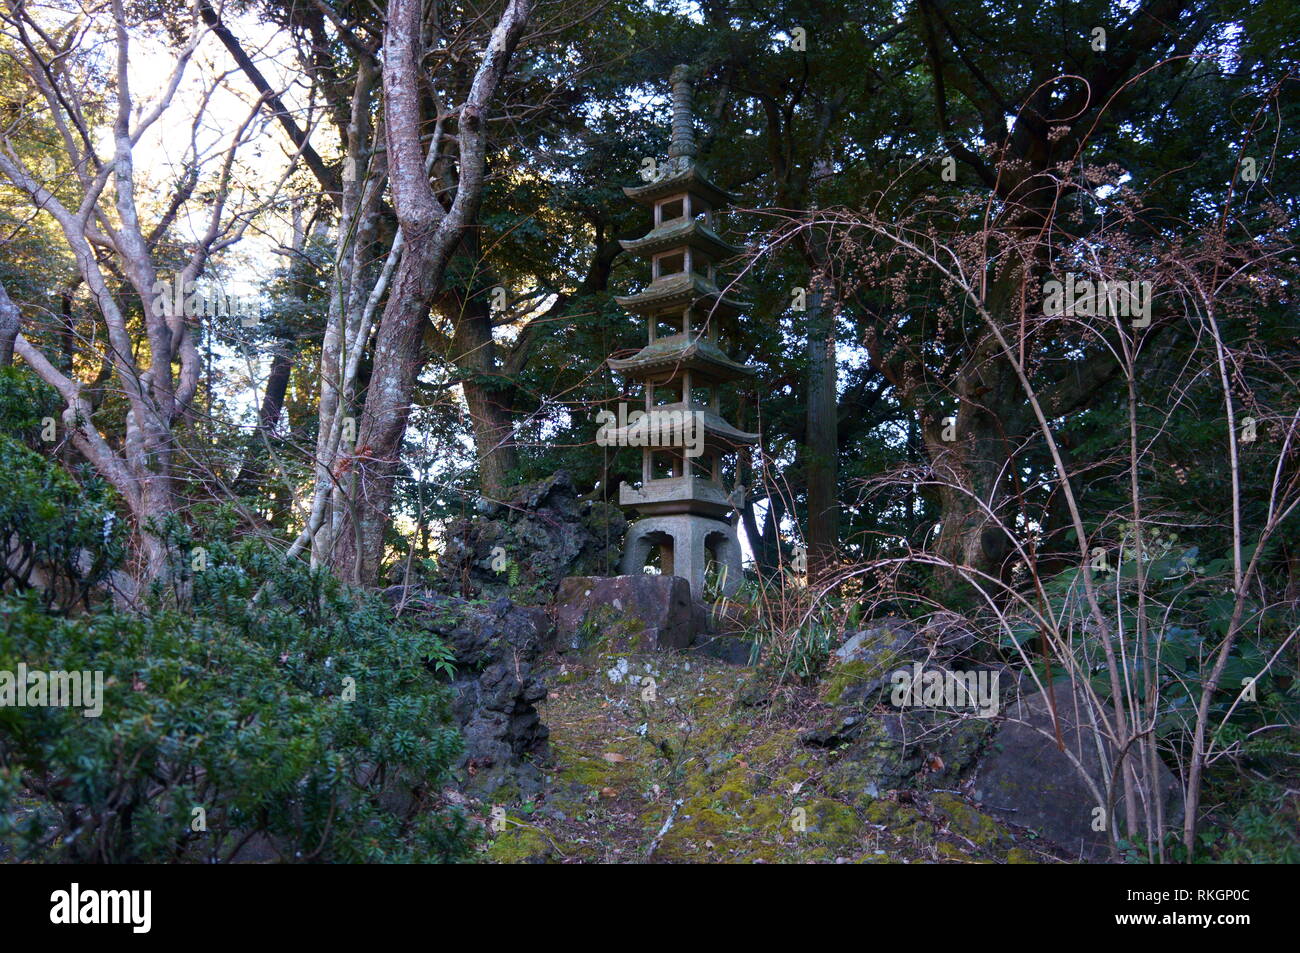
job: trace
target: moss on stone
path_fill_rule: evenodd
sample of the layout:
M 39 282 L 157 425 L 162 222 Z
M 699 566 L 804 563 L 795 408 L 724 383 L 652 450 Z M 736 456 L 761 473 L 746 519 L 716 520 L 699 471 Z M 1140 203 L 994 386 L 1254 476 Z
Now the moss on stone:
M 822 695 L 823 699 L 829 704 L 836 705 L 840 703 L 846 691 L 855 685 L 865 683 L 868 679 L 868 664 L 862 661 L 852 661 L 840 665 L 834 668 L 824 684 Z
M 609 649 L 567 661 L 579 681 L 544 704 L 543 718 L 551 725 L 554 766 L 542 806 L 531 819 L 537 828 L 555 837 L 555 847 L 512 827 L 502 844 L 494 844 L 487 858 L 518 862 L 536 858 L 608 862 L 641 858 L 658 836 L 677 799 L 683 801 L 653 855 L 656 862 L 856 862 L 968 862 L 1028 858 L 1028 853 L 1006 854 L 1013 843 L 998 836 L 999 823 L 957 798 L 919 790 L 915 802 L 895 800 L 896 776 L 907 770 L 907 780 L 938 788 L 933 775 L 918 772 L 919 752 L 904 761 L 882 718 L 865 713 L 856 738 L 845 748 L 810 747 L 799 740 L 825 713 L 808 710 L 819 702 L 817 689 L 782 689 L 796 715 L 782 718 L 773 705 L 762 708 L 734 704 L 740 691 L 772 688 L 745 672 L 707 659 L 675 657 L 663 652 L 639 658 Z M 630 661 L 630 675 L 652 665 L 659 701 L 644 705 L 634 684 L 612 685 L 606 673 L 621 657 Z M 807 827 L 795 830 L 794 808 L 803 807 Z
M 942 792 L 937 792 L 931 796 L 931 806 L 948 821 L 949 829 L 982 848 L 991 849 L 1008 840 L 1006 830 L 993 818 L 979 811 L 953 794 Z
M 807 834 L 815 841 L 840 845 L 844 847 L 854 847 L 862 826 L 856 813 L 852 808 L 837 801 L 826 798 L 820 798 L 807 805 Z
M 866 819 L 871 823 L 882 827 L 894 837 L 912 841 L 919 844 L 928 844 L 934 841 L 934 828 L 915 807 L 883 799 L 873 801 L 866 811 Z
M 488 851 L 489 860 L 496 863 L 543 863 L 551 860 L 555 855 L 555 848 L 548 836 L 538 829 L 532 826 L 508 821 L 508 826 L 493 839 Z
M 718 800 L 732 808 L 739 808 L 753 800 L 755 794 L 749 780 L 749 772 L 743 768 L 736 768 L 729 772 L 716 792 Z
M 941 841 L 935 845 L 935 849 L 939 857 L 946 860 L 962 862 L 975 862 L 971 855 L 952 844 L 944 841 Z

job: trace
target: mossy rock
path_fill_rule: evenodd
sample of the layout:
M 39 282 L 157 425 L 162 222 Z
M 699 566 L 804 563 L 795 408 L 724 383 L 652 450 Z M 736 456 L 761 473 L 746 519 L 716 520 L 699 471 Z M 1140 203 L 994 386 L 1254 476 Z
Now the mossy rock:
M 825 775 L 822 780 L 822 786 L 826 793 L 852 803 L 858 810 L 863 810 L 877 799 L 882 792 L 879 783 L 880 779 L 877 772 L 863 762 L 844 759 L 836 762 Z
M 843 662 L 832 669 L 823 684 L 822 697 L 825 702 L 832 705 L 862 708 L 872 706 L 880 699 L 882 692 L 887 693 L 890 685 L 889 678 L 892 672 L 906 664 L 908 660 L 903 654 L 893 651 L 883 651 L 869 660 L 857 659 Z
M 899 839 L 910 840 L 921 845 L 931 845 L 935 840 L 935 830 L 933 826 L 918 809 L 912 806 L 885 799 L 880 799 L 872 803 L 865 811 L 866 821 L 884 828 L 887 833 Z
M 994 818 L 979 811 L 955 795 L 944 792 L 937 792 L 930 797 L 930 804 L 934 811 L 947 821 L 949 830 L 967 839 L 981 848 L 989 850 L 1012 843 L 1009 832 Z
M 552 751 L 556 762 L 561 766 L 556 776 L 561 783 L 582 785 L 589 788 L 618 787 L 635 773 L 635 765 L 630 760 L 615 763 L 604 758 L 602 754 L 594 755 L 580 754 L 575 751 L 558 748 Z
M 546 863 L 556 859 L 557 853 L 555 846 L 547 835 L 540 830 L 529 825 L 507 821 L 508 827 L 493 839 L 487 853 L 490 861 L 497 863 Z
M 715 793 L 718 800 L 734 809 L 741 808 L 752 800 L 755 796 L 749 773 L 745 768 L 736 768 L 729 772 L 725 777 L 722 784 Z
M 807 829 L 806 834 L 810 840 L 820 843 L 855 849 L 862 830 L 862 824 L 854 810 L 845 804 L 826 798 L 820 798 L 806 805 L 807 817 Z
M 973 863 L 979 862 L 977 858 L 973 857 L 967 852 L 948 842 L 940 841 L 935 847 L 935 851 L 940 859 L 954 862 Z

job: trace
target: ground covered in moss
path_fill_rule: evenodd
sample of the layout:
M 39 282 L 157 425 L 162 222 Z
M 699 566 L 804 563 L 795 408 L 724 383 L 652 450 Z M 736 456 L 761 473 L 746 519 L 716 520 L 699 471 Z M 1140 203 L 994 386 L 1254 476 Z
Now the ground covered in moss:
M 542 714 L 551 731 L 551 756 L 544 795 L 530 801 L 483 806 L 498 809 L 481 854 L 489 862 L 1000 863 L 1053 862 L 1050 849 L 1027 832 L 1006 825 L 977 810 L 936 764 L 931 788 L 924 775 L 908 790 L 881 790 L 862 762 L 846 758 L 840 748 L 805 746 L 799 737 L 836 716 L 823 689 L 773 685 L 751 670 L 691 654 L 664 653 L 647 656 L 597 655 L 556 665 Z

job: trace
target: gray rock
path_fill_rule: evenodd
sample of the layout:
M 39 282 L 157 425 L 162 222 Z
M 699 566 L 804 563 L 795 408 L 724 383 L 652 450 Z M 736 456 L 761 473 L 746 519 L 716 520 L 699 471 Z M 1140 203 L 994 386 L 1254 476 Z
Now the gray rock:
M 694 641 L 699 621 L 687 580 L 674 576 L 634 574 L 610 577 L 578 576 L 564 579 L 557 590 L 553 609 L 557 632 L 557 648 L 561 651 L 582 651 L 599 645 L 607 650 L 624 652 L 651 651 L 665 648 L 684 649 Z
M 835 653 L 838 666 L 829 673 L 829 701 L 839 706 L 851 708 L 869 707 L 875 704 L 890 682 L 892 672 L 927 656 L 914 628 L 901 620 L 888 620 L 884 623 L 854 633 Z
M 519 606 L 502 597 L 485 608 L 456 598 L 436 597 L 411 598 L 407 593 L 405 610 L 447 641 L 455 656 L 453 712 L 462 731 L 464 750 L 458 766 L 463 788 L 485 798 L 501 791 L 526 797 L 540 793 L 544 781 L 539 764 L 547 758 L 549 732 L 535 706 L 548 695 L 540 671 L 541 657 L 554 646 L 554 629 L 544 609 Z
M 923 657 L 923 647 L 914 628 L 902 619 L 886 621 L 851 635 L 834 654 L 841 663 L 864 662 L 872 666 L 884 659 L 891 665 L 897 660 Z
M 617 572 L 627 521 L 619 507 L 597 501 L 581 500 L 567 472 L 561 470 L 544 480 L 512 488 L 503 501 L 480 501 L 476 508 L 479 515 L 454 521 L 448 527 L 446 543 L 434 584 L 440 589 L 463 595 L 509 595 L 513 601 L 541 604 L 549 600 L 561 580 L 570 575 Z
M 1012 823 L 1037 831 L 1072 855 L 1100 862 L 1108 858 L 1110 834 L 1093 829 L 1100 805 L 1069 758 L 1058 747 L 1047 694 L 1038 691 L 1012 705 L 976 771 L 972 793 L 987 811 Z M 1103 793 L 1101 765 L 1084 692 L 1071 690 L 1069 682 L 1058 682 L 1053 689 L 1062 739 Z M 1182 815 L 1177 779 L 1160 763 L 1154 788 L 1165 805 L 1165 823 L 1176 827 Z M 1122 787 L 1116 796 L 1115 816 L 1122 818 L 1124 814 Z M 1115 751 L 1107 745 L 1106 756 L 1112 764 Z
M 978 718 L 955 718 L 948 714 L 931 710 L 912 709 L 884 715 L 857 713 L 843 715 L 838 722 L 803 734 L 799 738 L 805 745 L 838 749 L 838 758 L 829 773 L 830 781 L 839 786 L 860 790 L 874 797 L 872 792 L 923 787 L 953 787 L 974 762 L 994 727 L 990 720 Z

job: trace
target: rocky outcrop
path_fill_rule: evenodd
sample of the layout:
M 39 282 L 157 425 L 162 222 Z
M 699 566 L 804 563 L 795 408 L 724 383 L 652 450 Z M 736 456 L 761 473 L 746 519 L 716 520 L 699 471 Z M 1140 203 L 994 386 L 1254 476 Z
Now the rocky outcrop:
M 820 727 L 805 731 L 799 738 L 804 745 L 837 750 L 839 756 L 835 771 L 871 792 L 953 785 L 973 766 L 995 728 L 988 715 L 996 713 L 1013 682 L 990 670 L 965 669 L 962 657 L 976 642 L 959 615 L 941 612 L 920 624 L 890 616 L 850 635 L 835 653 L 835 662 L 822 685 L 821 698 L 834 707 L 834 718 Z M 948 681 L 985 688 L 993 703 L 982 709 L 968 695 L 930 703 L 922 688 L 932 681 L 942 689 Z M 917 684 L 916 694 L 908 690 L 900 703 L 894 696 L 896 673 L 906 673 L 907 685 Z
M 1097 861 L 1108 857 L 1111 828 L 1105 807 L 1081 776 L 1077 765 L 1058 745 L 1056 727 L 1059 720 L 1060 739 L 1103 794 L 1102 769 L 1088 702 L 1083 691 L 1072 691 L 1069 682 L 1059 682 L 1052 688 L 1053 698 L 1040 691 L 1012 705 L 974 776 L 973 793 L 985 810 L 1008 821 L 1035 830 L 1076 857 Z M 1163 801 L 1166 824 L 1177 825 L 1181 815 L 1178 782 L 1162 763 L 1153 788 Z M 1115 816 L 1124 816 L 1122 789 L 1116 796 Z M 1109 763 L 1114 763 L 1115 751 L 1108 745 L 1105 752 Z M 1148 792 L 1141 792 L 1143 800 L 1154 804 Z M 1114 717 L 1107 705 L 1106 715 Z
M 580 500 L 566 471 L 559 471 L 547 479 L 513 488 L 503 501 L 481 501 L 478 513 L 450 523 L 435 583 L 441 589 L 462 595 L 509 595 L 513 602 L 546 604 L 562 579 L 570 575 L 616 573 L 627 523 L 619 507 L 608 503 Z
M 546 610 L 515 605 L 503 597 L 485 607 L 460 599 L 389 591 L 390 599 L 405 603 L 405 612 L 446 641 L 454 653 L 453 711 L 462 731 L 464 750 L 458 766 L 463 788 L 481 797 L 530 796 L 541 790 L 543 778 L 539 763 L 546 759 L 549 732 L 535 706 L 548 695 L 541 676 L 542 656 L 554 646 L 554 630 Z
M 665 648 L 684 649 L 691 645 L 698 631 L 707 624 L 707 614 L 694 603 L 687 580 L 675 576 L 632 574 L 612 577 L 577 576 L 564 579 L 556 594 L 554 606 L 558 650 L 563 651 L 583 651 L 599 643 L 602 649 L 620 652 L 652 651 Z
M 805 746 L 836 749 L 838 757 L 834 770 L 842 782 L 852 779 L 867 793 L 874 797 L 884 791 L 925 787 L 952 787 L 972 765 L 983 749 L 993 729 L 993 723 L 987 719 L 975 717 L 960 718 L 944 712 L 922 709 L 909 709 L 887 714 L 857 712 L 844 714 L 837 723 L 802 733 L 800 740 Z
M 887 689 L 892 671 L 926 657 L 926 651 L 913 626 L 901 620 L 889 619 L 850 635 L 834 654 L 836 662 L 827 677 L 825 699 L 832 704 L 847 708 L 871 707 Z

